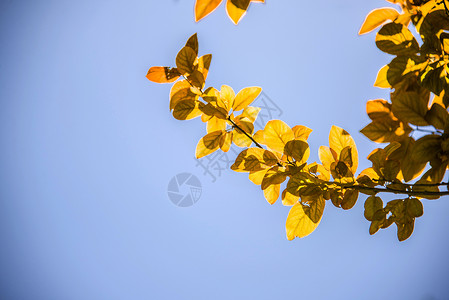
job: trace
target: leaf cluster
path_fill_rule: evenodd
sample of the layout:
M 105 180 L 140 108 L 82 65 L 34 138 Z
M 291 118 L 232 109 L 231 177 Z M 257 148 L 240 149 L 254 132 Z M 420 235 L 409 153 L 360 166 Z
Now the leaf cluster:
M 273 204 L 281 197 L 283 205 L 291 207 L 286 220 L 286 232 L 288 240 L 307 236 L 317 228 L 323 216 L 326 201 L 330 201 L 335 207 L 347 210 L 353 208 L 361 194 L 369 195 L 365 202 L 365 218 L 371 222 L 368 233 L 373 234 L 396 223 L 398 240 L 403 241 L 412 234 L 416 218 L 423 215 L 422 199 L 436 199 L 449 193 L 439 188 L 448 184 L 442 182 L 449 164 L 449 66 L 449 15 L 443 2 L 435 0 L 387 0 L 399 5 L 401 11 L 391 8 L 380 8 L 369 13 L 359 32 L 363 34 L 382 26 L 376 36 L 376 45 L 382 51 L 395 56 L 391 62 L 379 71 L 375 86 L 391 89 L 390 100 L 378 99 L 368 101 L 366 110 L 371 122 L 360 131 L 375 143 L 387 143 L 385 147 L 376 149 L 367 156 L 372 165 L 356 176 L 358 164 L 358 152 L 353 138 L 342 128 L 333 125 L 329 134 L 329 145 L 319 147 L 318 151 L 320 162 L 309 162 L 310 150 L 307 140 L 313 130 L 300 124 L 292 127 L 280 120 L 270 120 L 261 131 L 254 132 L 254 123 L 261 108 L 250 106 L 261 92 L 261 87 L 247 87 L 236 93 L 231 87 L 224 85 L 219 89 L 205 86 L 212 56 L 208 54 L 198 58 L 198 41 L 195 33 L 176 56 L 176 67 L 151 67 L 146 77 L 156 83 L 173 83 L 170 93 L 170 110 L 177 120 L 187 120 L 199 117 L 206 125 L 206 133 L 197 144 L 195 157 L 200 158 L 219 150 L 228 151 L 232 144 L 245 149 L 240 152 L 231 168 L 235 172 L 247 173 L 253 183 L 260 186 L 268 203 Z M 251 1 L 227 0 L 227 13 L 236 24 L 243 15 Z M 223 1 L 197 0 L 195 10 L 197 21 L 213 11 Z M 390 201 L 384 205 L 379 193 L 400 194 L 402 198 Z M 412 23 L 423 41 L 421 46 L 408 28 Z M 422 134 L 417 138 L 413 138 L 416 133 Z

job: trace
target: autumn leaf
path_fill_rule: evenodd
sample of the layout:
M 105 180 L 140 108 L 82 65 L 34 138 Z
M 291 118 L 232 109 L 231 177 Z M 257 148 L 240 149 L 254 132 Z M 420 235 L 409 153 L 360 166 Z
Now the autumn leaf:
M 396 19 L 399 15 L 398 11 L 392 8 L 386 7 L 382 8 L 380 8 L 372 10 L 366 17 L 366 18 L 364 22 L 359 31 L 359 35 L 361 35 L 369 32 L 373 30 L 387 21 Z
M 198 159 L 202 157 L 206 156 L 216 151 L 219 147 L 220 143 L 220 139 L 221 137 L 224 132 L 222 131 L 215 131 L 210 133 L 209 133 L 202 138 L 200 140 L 197 145 L 196 150 L 196 158 Z
M 146 76 L 148 80 L 158 83 L 170 83 L 176 81 L 180 76 L 181 75 L 176 68 L 162 67 L 151 67 L 148 72 Z
M 232 105 L 232 110 L 237 111 L 244 109 L 252 103 L 259 95 L 262 90 L 260 87 L 248 87 L 243 89 L 236 95 Z
M 195 7 L 195 21 L 197 22 L 205 17 L 215 10 L 221 3 L 224 0 L 196 0 Z
M 289 212 L 286 223 L 286 231 L 288 240 L 292 240 L 296 237 L 302 238 L 308 235 L 314 231 L 318 226 L 324 211 L 325 201 L 320 195 L 314 202 L 307 206 L 299 202 L 295 203 Z

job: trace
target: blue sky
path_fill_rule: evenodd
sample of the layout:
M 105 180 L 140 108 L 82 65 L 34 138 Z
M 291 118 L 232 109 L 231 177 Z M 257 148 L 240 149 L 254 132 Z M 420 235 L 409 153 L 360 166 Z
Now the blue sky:
M 354 136 L 361 157 L 359 170 L 369 166 L 365 158 L 376 146 L 357 132 L 369 122 L 365 109 L 366 100 L 388 97 L 388 91 L 372 87 L 378 69 L 392 59 L 375 48 L 374 34 L 358 37 L 357 32 L 367 13 L 374 8 L 388 5 L 386 1 L 372 0 L 323 1 L 267 0 L 266 5 L 254 4 L 239 26 L 234 26 L 226 16 L 223 6 L 200 23 L 193 22 L 193 0 L 137 1 L 9 1 L 0 2 L 0 85 L 1 112 L 0 233 L 2 248 L 0 252 L 0 293 L 3 299 L 74 299 L 334 299 L 445 299 L 449 291 L 447 280 L 449 273 L 448 198 L 424 202 L 424 217 L 417 219 L 414 233 L 408 241 L 398 243 L 394 226 L 371 237 L 368 233 L 369 224 L 363 217 L 363 196 L 351 211 L 338 210 L 328 203 L 323 220 L 317 230 L 309 237 L 288 242 L 285 236 L 285 220 L 289 209 L 277 203 L 271 207 L 264 199 L 262 192 L 242 174 L 224 170 L 214 183 L 197 165 L 193 158 L 196 143 L 205 133 L 204 124 L 197 120 L 180 122 L 172 118 L 168 108 L 169 85 L 152 84 L 145 77 L 148 67 L 156 65 L 174 65 L 174 58 L 189 36 L 198 32 L 201 54 L 214 53 L 207 85 L 216 86 L 228 84 L 236 90 L 257 84 L 282 110 L 281 118 L 291 126 L 302 124 L 314 129 L 310 138 L 311 158 L 316 160 L 318 146 L 326 144 L 331 124 L 343 127 Z M 184 172 L 194 174 L 202 183 L 202 198 L 191 207 L 181 208 L 171 204 L 167 194 L 168 183 L 175 175 Z

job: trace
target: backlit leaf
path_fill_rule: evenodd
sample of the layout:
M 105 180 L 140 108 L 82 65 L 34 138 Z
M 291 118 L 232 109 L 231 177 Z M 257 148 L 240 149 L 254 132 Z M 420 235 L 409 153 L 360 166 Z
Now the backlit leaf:
M 197 22 L 205 17 L 215 10 L 221 3 L 224 0 L 196 0 L 195 7 L 195 21 Z
M 178 102 L 174 108 L 173 112 L 173 116 L 178 120 L 189 120 L 197 117 L 201 115 L 202 114 L 201 107 L 205 105 L 204 104 L 198 101 L 190 100 L 183 100 Z
M 386 7 L 382 8 L 380 8 L 372 10 L 366 17 L 365 21 L 360 29 L 359 34 L 360 35 L 367 33 L 373 30 L 384 23 L 389 20 L 393 20 L 399 16 L 399 15 L 398 11 L 392 8 Z
M 301 164 L 307 162 L 308 156 L 309 158 L 310 152 L 309 145 L 305 142 L 301 140 L 292 140 L 287 142 L 284 148 L 284 153 L 289 156 L 294 158 L 297 163 Z
M 151 67 L 148 72 L 146 76 L 148 80 L 158 83 L 170 83 L 175 81 L 179 78 L 180 74 L 176 68 L 162 67 Z
M 324 209 L 325 203 L 324 199 L 320 195 L 313 205 L 314 209 L 299 202 L 297 203 L 291 208 L 287 218 L 286 225 L 287 240 L 292 240 L 296 237 L 302 238 L 308 235 L 314 231 L 317 227 L 321 219 Z M 311 220 L 314 218 L 315 222 Z
M 226 9 L 227 13 L 229 17 L 233 22 L 233 23 L 237 25 L 243 16 L 245 15 L 251 0 L 227 0 Z
M 196 53 L 195 52 L 192 48 L 188 47 L 183 47 L 178 53 L 176 58 L 176 62 L 177 68 L 180 74 L 182 75 L 187 74 L 191 74 L 194 70 L 194 64 L 197 57 Z
M 353 166 L 351 168 L 352 174 L 355 174 L 358 164 L 358 155 L 356 146 L 354 141 L 352 137 L 343 129 L 333 125 L 330 132 L 329 137 L 329 144 L 331 149 L 332 149 L 339 155 L 344 147 L 350 146 L 352 155 Z
M 384 52 L 394 55 L 403 55 L 417 53 L 419 49 L 419 45 L 408 28 L 402 24 L 391 22 L 392 23 L 385 24 L 379 31 L 376 36 L 376 44 L 378 48 Z
M 375 213 L 383 208 L 383 203 L 381 198 L 373 195 L 367 198 L 364 205 L 365 210 L 364 213 L 365 218 L 369 221 L 373 221 L 374 212 Z
M 196 158 L 198 159 L 202 157 L 206 156 L 216 151 L 219 147 L 219 145 L 220 139 L 223 133 L 223 131 L 216 131 L 209 133 L 202 138 L 200 140 L 197 145 L 196 150 Z
M 253 102 L 258 96 L 262 90 L 260 87 L 249 87 L 242 89 L 235 97 L 232 107 L 234 111 L 238 111 L 243 109 L 245 108 Z
M 391 84 L 389 83 L 387 78 L 387 74 L 389 67 L 388 65 L 383 66 L 378 72 L 374 85 L 375 87 L 384 88 L 391 88 Z
M 278 161 L 275 155 L 270 151 L 259 148 L 253 147 L 254 148 L 249 148 L 241 152 L 237 157 L 234 163 L 231 167 L 232 170 L 237 171 L 260 171 L 268 168 L 276 164 Z
M 300 139 L 306 141 L 308 141 L 307 140 L 309 136 L 312 131 L 312 129 L 302 125 L 297 125 L 292 128 L 293 134 L 294 132 L 295 139 Z
M 268 202 L 268 203 L 273 204 L 276 202 L 279 197 L 280 193 L 280 184 L 274 184 L 267 187 L 267 188 L 263 190 L 264 196 Z
M 426 114 L 428 110 L 427 104 L 420 100 L 420 95 L 415 92 L 402 92 L 397 94 L 394 98 L 392 106 L 392 111 L 394 115 L 406 122 L 419 126 L 424 126 L 429 125 L 425 119 Z
M 294 139 L 294 134 L 291 128 L 287 124 L 280 120 L 270 120 L 266 125 L 264 129 L 264 143 L 271 149 L 278 152 L 283 153 L 286 143 Z
M 359 195 L 359 191 L 357 190 L 351 189 L 347 189 L 345 193 L 344 194 L 343 199 L 341 203 L 341 208 L 343 208 L 345 210 L 351 209 L 356 203 L 357 200 Z

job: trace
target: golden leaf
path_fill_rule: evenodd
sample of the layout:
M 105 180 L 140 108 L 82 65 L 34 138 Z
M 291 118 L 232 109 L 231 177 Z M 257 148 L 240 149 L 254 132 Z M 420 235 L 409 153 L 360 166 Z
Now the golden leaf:
M 197 0 L 195 4 L 195 21 L 197 22 L 205 17 L 215 10 L 221 3 L 224 0 Z
M 360 29 L 359 34 L 360 35 L 367 33 L 373 30 L 384 23 L 389 20 L 394 20 L 399 16 L 399 12 L 396 10 L 392 8 L 388 7 L 383 7 L 385 8 L 380 8 L 372 10 L 366 17 L 365 20 Z
M 219 147 L 220 139 L 222 135 L 225 132 L 221 131 L 216 131 L 209 133 L 202 138 L 200 140 L 197 145 L 196 150 L 196 158 L 198 159 L 202 157 L 206 156 L 216 151 Z

